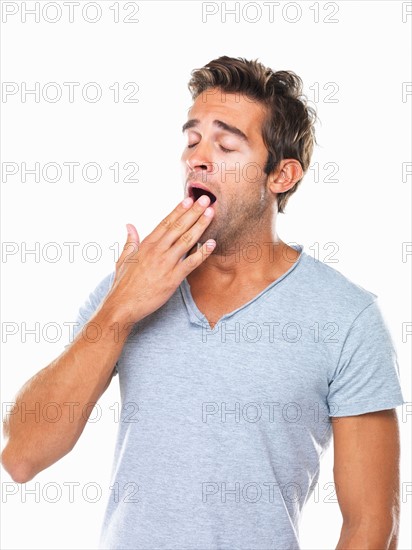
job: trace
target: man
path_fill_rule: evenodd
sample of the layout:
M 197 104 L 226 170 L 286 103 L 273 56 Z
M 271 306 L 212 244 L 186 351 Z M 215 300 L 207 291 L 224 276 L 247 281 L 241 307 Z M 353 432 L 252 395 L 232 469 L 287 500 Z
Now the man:
M 80 406 L 56 423 L 23 423 L 13 414 L 4 427 L 9 440 L 2 454 L 3 464 L 16 482 L 25 482 L 72 450 L 87 421 L 81 416 L 82 405 L 97 401 L 118 372 L 123 404 L 113 471 L 113 484 L 118 490 L 108 503 L 99 547 L 119 549 L 216 549 L 220 548 L 299 549 L 299 523 L 301 512 L 319 477 L 319 460 L 333 437 L 336 492 L 344 520 L 337 549 L 396 549 L 399 519 L 399 437 L 396 409 L 403 401 L 394 346 L 373 293 L 355 284 L 334 269 L 304 253 L 302 245 L 288 246 L 276 233 L 276 220 L 308 168 L 313 147 L 315 115 L 301 96 L 301 81 L 293 72 L 274 72 L 255 61 L 224 56 L 193 72 L 189 86 L 194 101 L 183 129 L 188 141 L 182 156 L 186 197 L 141 243 L 135 227 L 129 223 L 127 242 L 113 272 L 100 283 L 80 311 L 77 336 L 61 356 L 32 378 L 21 390 L 16 403 L 79 401 Z

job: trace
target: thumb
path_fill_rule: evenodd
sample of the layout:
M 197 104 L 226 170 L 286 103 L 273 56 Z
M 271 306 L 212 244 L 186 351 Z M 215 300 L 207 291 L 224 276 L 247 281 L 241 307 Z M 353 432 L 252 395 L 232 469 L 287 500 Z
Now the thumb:
M 133 224 L 126 224 L 127 232 L 127 242 L 133 242 L 137 244 L 140 244 L 140 238 L 138 233 L 137 230 Z
M 116 263 L 120 266 L 126 259 L 128 262 L 133 261 L 133 257 L 138 251 L 140 240 L 138 233 L 134 225 L 130 224 L 126 224 L 127 232 L 127 240 L 119 257 Z

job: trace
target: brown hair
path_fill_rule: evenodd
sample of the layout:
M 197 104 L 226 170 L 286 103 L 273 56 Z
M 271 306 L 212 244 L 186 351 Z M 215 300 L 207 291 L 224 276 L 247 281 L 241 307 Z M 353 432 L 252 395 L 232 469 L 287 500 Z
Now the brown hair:
M 209 62 L 202 68 L 193 70 L 188 85 L 193 100 L 205 90 L 216 87 L 228 93 L 241 93 L 248 97 L 261 103 L 268 109 L 268 115 L 262 127 L 262 138 L 268 150 L 268 157 L 264 170 L 267 175 L 277 167 L 281 159 L 292 158 L 299 161 L 305 174 L 309 167 L 314 145 L 316 143 L 314 127 L 317 118 L 315 109 L 308 106 L 306 97 L 302 93 L 302 80 L 293 71 L 273 71 L 256 60 L 247 60 L 241 57 L 235 58 L 223 56 Z M 302 179 L 286 192 L 277 194 L 278 212 L 282 214 L 290 196 L 296 191 Z

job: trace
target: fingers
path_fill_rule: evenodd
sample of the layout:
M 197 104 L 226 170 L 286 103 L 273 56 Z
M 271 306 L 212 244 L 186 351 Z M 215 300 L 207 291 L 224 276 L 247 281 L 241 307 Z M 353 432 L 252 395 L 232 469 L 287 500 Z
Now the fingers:
M 195 245 L 210 223 L 214 215 L 214 210 L 212 207 L 202 208 L 204 211 L 198 218 L 198 214 L 192 214 L 190 219 L 189 217 L 186 223 L 182 221 L 182 227 L 178 230 L 172 230 L 163 238 L 162 243 L 172 240 L 175 240 L 174 244 L 170 247 L 170 251 L 173 252 L 174 256 L 176 259 L 180 258 Z M 193 224 L 193 218 L 198 219 Z M 189 229 L 182 233 L 186 227 Z M 194 206 L 192 210 L 196 207 Z
M 203 231 L 210 221 L 212 216 L 204 216 L 204 214 L 210 204 L 210 199 L 207 195 L 203 195 L 195 202 L 194 202 L 192 207 L 179 218 L 172 223 L 169 229 L 164 235 L 162 239 L 162 246 L 169 248 L 181 239 L 189 244 L 190 244 L 190 236 L 196 237 L 200 236 L 196 222 L 199 222 L 201 228 L 203 226 Z M 213 208 L 207 212 L 213 214 Z
M 183 255 L 191 249 L 198 240 L 212 220 L 214 213 L 214 209 L 209 207 L 210 199 L 207 195 L 203 195 L 195 202 L 189 197 L 180 202 L 174 210 L 144 239 L 143 243 L 156 243 L 156 248 L 158 253 L 171 253 L 169 256 L 174 266 Z M 136 229 L 132 224 L 128 224 L 128 237 L 122 253 L 117 263 L 119 267 L 125 263 L 129 263 L 138 262 L 138 253 L 140 242 L 139 236 Z
M 213 251 L 216 245 L 216 241 L 209 239 L 195 252 L 180 262 L 175 269 L 180 279 L 182 280 L 190 273 L 200 265 Z
M 118 259 L 117 264 L 119 266 L 126 262 L 133 262 L 137 261 L 137 254 L 140 242 L 140 238 L 136 229 L 133 224 L 127 224 L 127 239 L 122 252 Z
M 171 248 L 176 242 L 193 244 L 197 241 L 192 238 L 199 237 L 212 219 L 208 216 L 204 217 L 203 215 L 210 204 L 210 198 L 204 194 L 195 202 L 190 198 L 186 205 L 182 202 L 176 209 L 159 224 L 152 236 L 156 235 L 158 244 L 160 249 L 165 251 Z M 187 246 L 182 253 L 187 252 L 191 246 Z M 195 225 L 198 220 L 200 225 Z M 210 209 L 213 216 L 213 209 Z M 191 207 L 189 202 L 191 200 Z
M 179 232 L 179 228 L 182 222 L 181 219 L 185 217 L 193 208 L 199 217 L 208 205 L 201 208 L 199 201 L 194 202 L 191 197 L 187 197 L 177 205 L 175 209 L 159 223 L 150 235 L 150 238 L 148 237 L 151 242 L 158 241 L 161 239 L 173 229 L 175 229 L 175 233 L 171 241 L 170 238 L 166 247 L 170 247 L 176 239 L 183 231 Z M 180 233 L 176 238 L 176 231 Z M 205 195 L 205 196 L 209 202 L 211 200 Z

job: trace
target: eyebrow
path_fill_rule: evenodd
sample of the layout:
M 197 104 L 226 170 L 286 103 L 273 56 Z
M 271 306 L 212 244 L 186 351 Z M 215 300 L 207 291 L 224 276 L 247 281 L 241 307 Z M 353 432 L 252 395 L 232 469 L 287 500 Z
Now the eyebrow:
M 224 130 L 235 135 L 247 143 L 249 140 L 245 133 L 238 128 L 234 126 L 228 124 L 220 120 L 214 120 L 212 124 Z M 185 131 L 198 125 L 200 121 L 199 119 L 189 119 L 182 127 L 182 133 L 186 132 Z

